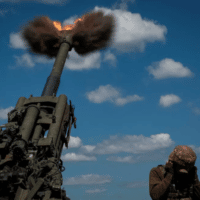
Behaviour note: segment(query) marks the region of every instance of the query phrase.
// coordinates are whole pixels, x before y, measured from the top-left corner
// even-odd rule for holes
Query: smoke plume
[[[107,47],[110,43],[114,29],[114,17],[110,15],[104,16],[102,11],[94,13],[89,13],[82,16],[82,20],[77,22],[72,30],[68,31],[72,35],[73,43],[72,45],[77,53],[81,55],[84,55],[97,50]],[[53,22],[49,18],[45,16],[40,16],[42,17],[37,17],[33,20],[27,23],[22,29],[22,36],[27,43],[31,52],[46,55],[51,58],[56,56],[61,42],[63,33],[68,32],[64,30],[60,31],[54,26]]]
[[[60,33],[54,26],[52,21],[47,17],[38,17],[31,21],[23,28],[22,32],[22,36],[28,44],[29,47],[32,52],[46,55],[50,57],[52,57],[56,56],[59,48],[60,38],[59,40]]]

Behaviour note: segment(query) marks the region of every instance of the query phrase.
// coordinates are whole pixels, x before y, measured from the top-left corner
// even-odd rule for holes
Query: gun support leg
[[[58,97],[58,101],[55,109],[55,114],[56,120],[55,120],[56,122],[51,124],[49,130],[47,137],[48,138],[52,137],[53,139],[54,147],[56,147],[56,142],[60,140],[61,134],[60,135],[61,130],[60,130],[62,126],[61,125],[65,109],[67,100],[67,96],[65,95],[61,95]]]
[[[36,126],[33,134],[32,141],[33,143],[37,144],[39,139],[42,132],[42,127],[40,124]]]
[[[45,191],[45,195],[42,200],[49,200],[51,195],[51,191],[49,190],[47,191]]]
[[[22,136],[22,140],[23,139],[28,142],[28,141],[30,137],[35,124],[37,118],[39,114],[39,109],[34,106],[35,107],[29,107],[28,109],[25,117],[19,132]]]
[[[19,186],[17,190],[17,192],[14,200],[25,200],[28,194],[28,190],[25,190],[23,189]]]
[[[24,97],[20,97],[18,100],[17,104],[16,104],[15,108],[22,107],[24,103],[24,101],[27,99]]]

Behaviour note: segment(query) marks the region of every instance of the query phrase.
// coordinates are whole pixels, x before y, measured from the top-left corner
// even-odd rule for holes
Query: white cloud
[[[116,28],[113,47],[117,48],[119,50],[125,51],[129,51],[136,50],[143,51],[147,43],[151,42],[160,41],[164,41],[167,30],[166,26],[160,25],[159,25],[155,22],[151,20],[143,19],[142,19],[141,15],[137,13],[133,13],[126,11],[128,2],[134,2],[134,0],[123,0],[119,5],[119,9],[109,9],[101,7],[96,6],[93,11],[97,11],[101,10],[106,14],[111,14],[115,16],[116,22]],[[77,17],[78,16],[73,16],[68,19],[66,19],[63,23],[63,25],[70,24],[72,24]],[[115,58],[116,57],[112,54],[105,57],[110,61],[114,62]]]
[[[148,73],[153,75],[155,79],[164,79],[174,77],[178,78],[187,77],[192,77],[194,74],[188,68],[183,66],[182,63],[178,62],[176,62],[172,59],[166,58],[160,61],[161,62],[156,62],[151,65],[153,66],[150,66],[146,69],[150,72]]]
[[[116,60],[117,62],[116,56],[112,53],[111,53],[110,49],[109,51],[105,52],[103,61],[106,62],[107,62],[112,66],[116,67]]]
[[[12,48],[19,49],[26,49],[26,44],[24,40],[22,38],[20,33],[12,33],[11,32],[10,37],[9,43]]]
[[[199,154],[200,152],[200,146],[196,147],[198,146],[192,145],[187,145],[192,148],[196,154]]]
[[[68,148],[79,148],[82,144],[82,140],[78,137],[76,137],[70,136],[69,145],[68,143]],[[63,144],[63,150],[66,149],[65,144]]]
[[[6,108],[4,109],[0,109],[0,119],[4,119],[3,120],[8,118],[7,114],[12,110],[15,108],[11,106],[11,107]]]
[[[87,98],[92,102],[97,103],[101,103],[107,101],[113,101],[113,98],[117,98],[120,94],[118,90],[114,88],[110,85],[105,85],[107,86],[99,86],[99,88],[93,91],[87,93]]]
[[[46,4],[59,4],[69,1],[67,0],[35,0],[35,1]]]
[[[83,145],[85,146],[81,146],[81,149],[84,151],[82,152],[92,153],[96,146],[92,145]]]
[[[17,65],[20,66],[32,68],[34,67],[36,63],[47,64],[52,64],[53,66],[53,64],[55,60],[56,59],[50,59],[44,56],[36,55],[32,55],[28,53],[26,53],[19,56],[14,55],[15,60]]]
[[[132,13],[125,10],[115,9],[113,10],[101,7],[96,6],[93,11],[97,11],[102,10],[107,16],[107,14],[111,14],[115,16],[116,24],[116,29],[113,40],[113,47],[121,51],[134,51],[138,50],[140,51],[144,51],[146,44],[152,42],[150,43],[157,41],[164,41],[167,30],[167,28],[166,27],[162,25],[158,25],[158,24],[150,20],[144,19],[142,19],[141,15],[137,13]]]
[[[137,95],[130,95],[124,98],[117,98],[115,102],[117,106],[118,105],[124,105],[131,102],[140,101],[144,99],[144,98]]]
[[[132,163],[135,161],[132,156],[120,157],[113,156],[108,158],[105,160],[117,162]]]
[[[200,115],[200,108],[196,107],[195,107],[193,108],[192,109],[193,113],[197,115]]]
[[[160,106],[165,107],[169,107],[174,104],[176,104],[182,101],[181,98],[176,95],[172,94],[168,94],[170,95],[165,95],[160,97],[160,103],[159,101],[160,105]]]
[[[100,52],[96,52],[83,57],[78,55],[73,49],[72,52],[69,53],[69,58],[67,58],[65,64],[65,68],[72,70],[82,70],[87,69],[87,70],[95,68],[100,68],[101,60],[101,56]],[[34,67],[36,63],[47,64],[53,64],[55,60],[55,58],[51,59],[45,56],[37,55],[32,55],[28,53],[26,53],[19,56],[14,56],[14,57],[16,60],[16,64],[20,66],[27,67]]]
[[[36,56],[35,54],[33,57],[32,55],[32,59],[36,62],[35,63],[50,64],[53,64],[55,60],[54,58],[51,59],[47,57],[38,55]]]
[[[82,145],[82,141],[81,140],[79,137],[75,137],[71,136],[70,137],[69,146],[68,144],[69,148],[77,148],[81,146]]]
[[[100,52],[96,52],[88,55],[86,56],[80,56],[74,51],[76,50],[71,50],[73,51],[69,52],[69,58],[66,59],[65,66],[66,69],[75,70],[87,70],[96,68],[96,69],[100,68],[101,62],[101,54]],[[19,56],[14,56],[16,60],[17,65],[23,66],[26,67],[34,67],[36,63],[47,64],[53,64],[55,60],[55,58],[51,59],[45,56],[37,55],[33,55],[26,53]],[[114,65],[114,55],[111,53],[108,54],[109,58],[104,59],[104,62],[108,62],[112,65]],[[16,42],[15,47],[16,48],[20,48],[21,44],[20,42]]]
[[[4,16],[8,11],[9,10],[0,9],[0,16]]]
[[[88,174],[86,175],[82,175],[78,177],[73,177],[69,178],[64,181],[63,185],[86,185],[101,184],[110,183],[111,181],[111,177],[108,175],[104,175],[92,174]]]
[[[69,59],[67,59],[65,64],[65,68],[67,68],[71,70],[83,70],[97,68],[97,69],[100,68],[101,60],[101,56],[100,52],[98,52],[92,53],[86,56],[80,56],[76,53],[74,49],[71,49],[73,50],[69,52]]]
[[[152,135],[150,137],[146,137],[142,135],[130,135],[120,136],[122,137],[115,135],[116,136],[111,136],[109,140],[105,140],[101,143],[99,143],[89,151],[83,146],[80,148],[80,152],[84,153],[93,154],[114,154],[123,152],[128,153],[136,154],[145,153],[152,151],[159,150],[170,147],[174,143],[171,139],[169,134],[167,133],[162,133],[158,134]],[[130,157],[127,157],[126,160],[130,160]]]
[[[20,66],[26,67],[30,67],[31,68],[35,66],[35,63],[30,55],[31,54],[26,53],[20,56],[14,56],[16,60],[16,64]]]
[[[65,2],[68,0],[0,0],[0,2],[8,2],[17,3],[26,1],[29,2],[35,2],[33,1],[45,4],[60,4]]]
[[[136,1],[134,0],[121,0],[121,2],[119,3],[115,3],[115,6],[114,4],[113,9],[115,9],[119,7],[121,10],[127,10],[128,8],[128,2],[134,3]]]
[[[62,26],[69,25],[69,24],[73,24],[74,22],[78,17],[79,16],[75,15],[63,21]]]
[[[103,86],[99,86],[99,88],[93,91],[89,92],[86,93],[86,95],[87,99],[94,103],[102,103],[108,101],[114,103],[119,106],[122,106],[126,104],[131,102],[140,101],[144,99],[143,97],[139,97],[138,95],[130,95],[126,97],[121,97],[121,95],[120,90],[115,88],[108,84],[109,85]]]
[[[92,156],[88,156],[80,154],[72,153],[68,153],[62,156],[61,155],[61,159],[65,162],[66,161],[95,161],[97,160],[96,157]]]
[[[108,189],[90,189],[92,190],[87,190],[84,192],[92,194],[95,193],[101,193],[106,191]]]
[[[130,183],[126,184],[126,187],[131,188],[138,188],[145,187],[149,185],[149,182],[147,181],[137,181]]]
[[[195,105],[195,104],[191,102],[189,103],[188,104],[188,105],[191,109],[194,114],[196,115],[200,115],[200,108]]]

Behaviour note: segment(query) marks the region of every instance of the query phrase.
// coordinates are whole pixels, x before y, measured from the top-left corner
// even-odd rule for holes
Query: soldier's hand
[[[169,161],[167,161],[165,167],[165,168],[167,172],[172,174],[173,176],[174,174],[174,169],[173,162]]]

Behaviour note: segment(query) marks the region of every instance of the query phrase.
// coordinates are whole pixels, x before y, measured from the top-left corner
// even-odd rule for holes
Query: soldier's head
[[[194,167],[197,157],[194,151],[189,147],[185,145],[186,146],[181,145],[177,145],[169,156],[169,160],[173,162],[174,163],[175,171],[180,174],[188,174],[190,170]]]

